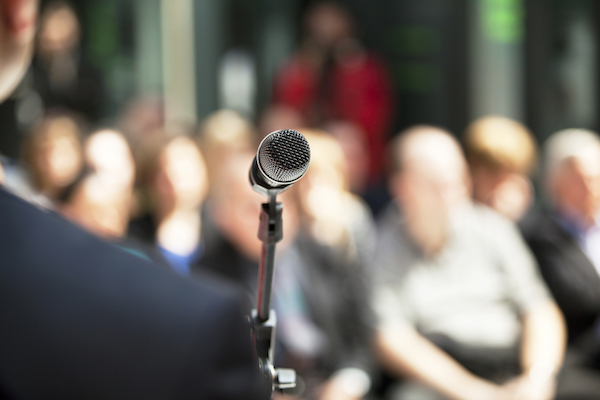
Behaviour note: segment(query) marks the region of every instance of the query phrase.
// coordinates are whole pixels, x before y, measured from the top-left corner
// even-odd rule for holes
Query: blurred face
[[[225,163],[215,184],[215,191],[212,201],[210,211],[213,219],[222,234],[246,257],[250,260],[258,261],[261,253],[262,243],[258,237],[259,224],[260,220],[261,204],[267,202],[266,198],[253,190],[249,184],[248,175],[248,168],[251,164],[254,156],[253,154],[237,154],[223,161]],[[288,190],[279,196],[278,200],[284,204],[282,219],[283,223],[284,237],[278,248],[284,247],[294,240],[297,226],[296,204],[292,200]]]
[[[160,170],[157,177],[158,194],[163,204],[169,204],[173,207],[180,209],[191,209],[199,207],[202,203],[206,195],[208,181],[206,167],[202,157],[194,142],[190,139],[186,137],[181,137],[172,141],[162,152],[160,162]]]
[[[330,48],[334,46],[344,39],[348,38],[351,34],[351,23],[346,13],[335,5],[327,4],[322,4],[313,9],[309,15],[306,23],[309,36],[322,46],[326,48]]]
[[[220,177],[215,183],[217,192],[213,204],[212,210],[214,219],[222,234],[240,251],[249,259],[258,260],[261,252],[261,243],[258,238],[259,218],[261,207],[261,203],[265,202],[265,198],[253,190],[248,181],[248,168],[252,161],[252,156],[234,156],[228,159],[227,164],[223,166]]]
[[[91,232],[103,237],[110,238],[119,238],[125,235],[127,226],[129,219],[129,199],[122,191],[117,190],[102,179],[96,176],[92,176],[87,178],[73,196],[72,200],[60,211],[69,219]]]
[[[407,145],[405,166],[403,171],[397,174],[392,183],[392,190],[400,203],[406,218],[407,230],[415,242],[427,253],[435,253],[441,250],[445,244],[447,233],[449,218],[454,209],[468,198],[468,187],[464,161],[457,147],[445,137],[433,138],[442,141],[438,143],[417,142]]]
[[[266,110],[261,116],[259,130],[262,136],[266,135],[283,127],[295,129],[304,126],[302,115],[297,110],[287,106],[279,105],[268,107]]]
[[[555,178],[555,198],[557,207],[564,212],[571,213],[584,219],[589,221],[593,221],[600,208],[600,161],[599,157],[589,157],[575,158],[564,162],[557,174]]]
[[[65,187],[75,179],[81,168],[82,164],[82,158],[80,149],[78,144],[73,138],[60,134],[55,135],[50,135],[46,143],[43,145],[40,163],[42,172],[45,176],[46,184],[48,187],[55,188]]]
[[[57,9],[43,19],[43,24],[39,32],[40,49],[42,52],[50,54],[64,52],[70,50],[78,43],[79,29],[79,24],[73,10],[66,6]]]
[[[2,101],[9,95],[19,82],[28,67],[33,46],[33,40],[35,32],[37,5],[37,0],[0,0],[0,101]]]
[[[107,130],[98,132],[89,137],[85,146],[85,156],[87,163],[105,179],[106,179],[116,186],[124,188],[133,186],[135,171],[133,158],[128,144],[120,133],[113,131]]]
[[[368,154],[366,150],[367,146],[363,134],[358,126],[350,123],[338,123],[328,127],[328,131],[336,137],[344,153],[346,161],[347,169],[348,183],[351,190],[355,193],[362,193],[365,189],[368,177]]]
[[[471,167],[471,176],[473,184],[473,195],[474,199],[489,206],[510,219],[517,222],[525,213],[531,204],[533,197],[533,190],[530,181],[524,176],[519,174],[506,171],[499,171],[482,165],[474,164]]]
[[[298,183],[301,193],[301,198],[303,210],[311,217],[315,219],[327,218],[339,213],[339,198],[342,191],[339,186],[334,184],[330,185],[326,184],[330,177],[325,174],[320,174],[320,172],[316,172],[303,177],[304,181]],[[336,182],[336,180],[331,181]]]
[[[338,164],[315,157],[305,176],[296,184],[299,192],[299,203],[304,216],[309,224],[310,234],[322,244],[334,245],[342,241],[346,233],[347,210],[344,206],[347,193],[345,186],[345,174]],[[312,148],[316,151],[316,145]]]
[[[473,184],[473,196],[476,200],[485,204],[489,204],[493,192],[496,186],[501,182],[503,175],[501,172],[491,169],[486,166],[475,163],[471,165],[471,176]]]

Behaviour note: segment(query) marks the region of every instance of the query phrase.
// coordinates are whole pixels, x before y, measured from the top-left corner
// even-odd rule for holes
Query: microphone
[[[249,171],[249,179],[253,190],[268,197],[273,197],[287,189],[304,175],[308,169],[310,161],[310,148],[306,139],[300,132],[290,129],[271,132],[260,143],[255,157]]]
[[[250,184],[255,191],[268,197],[268,202],[262,204],[258,237],[262,243],[262,247],[258,275],[257,300],[257,309],[253,310],[252,323],[252,334],[260,368],[271,383],[273,391],[295,388],[296,375],[294,370],[273,367],[274,340],[276,325],[276,313],[271,308],[271,301],[276,243],[283,239],[282,219],[283,204],[276,201],[276,196],[288,188],[302,177],[308,169],[310,161],[310,147],[305,137],[295,130],[286,129],[272,132],[261,141],[249,171]]]

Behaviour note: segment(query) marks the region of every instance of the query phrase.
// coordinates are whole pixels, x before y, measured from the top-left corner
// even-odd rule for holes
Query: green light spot
[[[481,0],[481,22],[484,35],[490,40],[502,43],[513,44],[521,42],[524,35],[524,20],[525,12],[522,0]]]

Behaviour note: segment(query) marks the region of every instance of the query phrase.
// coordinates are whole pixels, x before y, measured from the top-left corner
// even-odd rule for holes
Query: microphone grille
[[[286,129],[273,132],[266,136],[261,143],[258,149],[258,163],[264,174],[273,181],[283,184],[293,182],[302,177],[309,167],[310,159],[310,147],[305,137],[297,131],[290,129]]]

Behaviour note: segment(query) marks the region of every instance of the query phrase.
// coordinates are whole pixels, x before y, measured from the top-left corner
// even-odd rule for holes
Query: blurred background
[[[600,87],[596,75],[600,37],[597,29],[600,4],[591,0],[420,0],[347,0],[341,1],[355,18],[357,36],[366,48],[377,53],[387,66],[396,99],[390,135],[419,122],[443,126],[458,135],[474,118],[491,113],[498,113],[525,123],[540,141],[556,130],[574,126],[597,129],[598,91]],[[71,0],[71,4],[83,26],[77,56],[85,62],[83,77],[88,87],[77,104],[93,124],[110,123],[120,116],[133,99],[166,101],[165,118],[195,123],[219,108],[233,108],[255,120],[272,101],[274,75],[283,62],[294,52],[301,40],[303,13],[311,2],[307,0],[177,0]],[[31,87],[26,80],[14,96],[0,107],[0,117],[4,131],[0,138],[0,153],[10,157],[18,157],[24,134],[42,114],[47,102],[39,87]],[[51,2],[42,1],[42,9]]]
[[[561,285],[549,287],[567,315],[570,342],[590,336],[595,374],[589,387],[597,395],[600,352],[600,252],[600,141],[596,133],[576,130],[546,141],[554,133],[571,127],[600,131],[597,68],[600,57],[600,2],[590,0],[173,0],[42,0],[34,58],[25,79],[0,109],[0,183],[26,199],[56,211],[94,233],[135,254],[187,276],[208,272],[237,283],[247,295],[248,313],[254,303],[261,246],[256,236],[261,198],[248,184],[248,170],[261,138],[278,129],[299,129],[311,146],[311,166],[305,177],[280,197],[285,204],[285,228],[275,285],[274,306],[281,316],[277,365],[294,367],[302,378],[307,400],[334,389],[343,375],[355,383],[357,367],[364,383],[354,398],[362,398],[370,390],[387,391],[385,378],[380,381],[370,343],[374,318],[370,303],[371,277],[380,275],[378,255],[395,265],[411,256],[394,236],[406,221],[418,221],[414,242],[423,248],[445,236],[453,197],[465,202],[471,189],[459,143],[463,145],[471,177],[473,198],[512,219],[526,233],[553,233],[528,212],[536,206],[551,206],[549,221],[562,216],[577,236],[566,244],[581,247],[573,265],[584,261],[583,274],[547,249],[553,246],[563,255],[562,245],[541,238],[537,256],[544,279]],[[434,141],[420,147],[432,153],[413,162],[429,173],[409,178],[405,145],[398,133],[410,129]],[[465,255],[483,246],[466,241]],[[533,331],[561,334],[558,325]],[[391,222],[389,240],[380,240],[388,233],[378,222]],[[561,273],[565,264],[576,278],[566,280]],[[393,213],[407,204],[405,221]],[[457,298],[462,299],[462,285],[455,285]],[[450,169],[440,159],[457,161]],[[338,374],[352,364],[352,374]],[[538,267],[526,263],[517,269]]]

